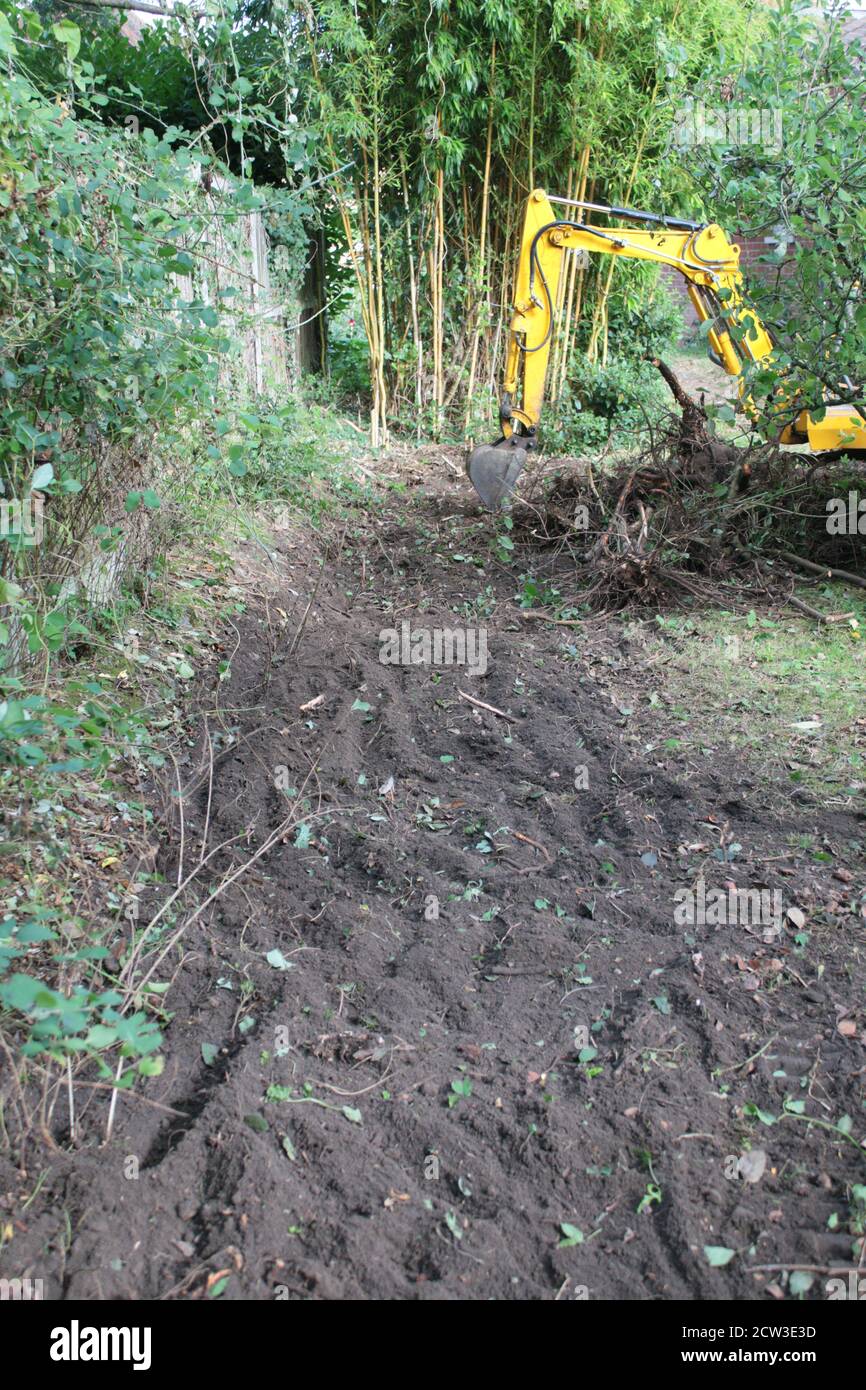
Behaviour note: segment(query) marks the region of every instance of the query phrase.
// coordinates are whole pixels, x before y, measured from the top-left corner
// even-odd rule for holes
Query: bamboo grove
[[[710,0],[492,0],[324,0],[301,10],[309,78],[303,118],[315,132],[342,234],[342,255],[351,266],[370,357],[372,442],[383,443],[395,421],[437,438],[448,423],[471,435],[494,416],[522,203],[536,185],[570,196],[675,211],[681,207],[684,178],[671,150],[671,130],[681,96],[700,74],[703,54],[741,48],[751,6]],[[551,370],[551,397],[562,391],[578,357],[604,364],[611,350],[610,313],[615,299],[652,296],[653,274],[600,257],[586,270],[572,262],[562,278]]]

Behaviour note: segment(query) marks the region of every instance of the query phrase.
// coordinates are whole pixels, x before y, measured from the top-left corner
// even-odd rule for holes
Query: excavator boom
[[[744,356],[756,363],[770,358],[774,349],[769,333],[743,298],[743,284],[739,266],[740,250],[717,224],[706,225],[631,209],[551,197],[538,188],[527,201],[518,266],[500,409],[501,439],[474,449],[466,465],[469,476],[483,503],[493,511],[505,506],[536,438],[544,400],[545,380],[553,337],[555,308],[565,252],[599,253],[669,265],[684,277],[690,299],[700,320],[708,323],[708,353],[731,377],[740,377]],[[828,407],[820,423],[801,411],[780,433],[781,443],[809,442],[814,449],[866,448],[866,423],[852,407]],[[620,220],[645,224],[639,228],[589,225],[586,214],[601,212]],[[573,210],[573,217],[557,216],[553,204]],[[748,413],[751,402],[741,393],[743,407]],[[746,330],[735,341],[731,328]]]

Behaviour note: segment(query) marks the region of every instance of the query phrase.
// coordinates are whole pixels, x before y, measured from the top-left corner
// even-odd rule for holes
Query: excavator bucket
[[[513,435],[499,441],[494,445],[482,445],[475,448],[470,455],[466,467],[467,474],[484,506],[495,512],[506,508],[518,477],[526,461],[527,451],[519,436]]]

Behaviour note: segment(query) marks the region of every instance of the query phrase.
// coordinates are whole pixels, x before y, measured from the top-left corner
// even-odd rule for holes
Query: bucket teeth
[[[506,508],[517,480],[526,461],[527,450],[516,442],[513,437],[496,445],[482,445],[475,448],[468,459],[466,471],[477,493],[485,507],[494,512]]]

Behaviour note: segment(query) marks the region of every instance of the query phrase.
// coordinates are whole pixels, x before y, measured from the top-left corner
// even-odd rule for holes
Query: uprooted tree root
[[[827,523],[829,497],[846,496],[849,486],[864,485],[863,470],[824,464],[813,456],[787,453],[774,444],[760,444],[741,450],[713,438],[705,412],[684,392],[668,368],[656,362],[671,387],[681,414],[668,416],[637,460],[595,476],[591,464],[579,461],[558,467],[539,497],[527,496],[513,514],[514,533],[555,548],[574,566],[581,601],[597,611],[614,611],[633,606],[666,606],[690,596],[712,602],[724,584],[726,604],[731,601],[731,585],[739,585],[745,599],[759,591],[792,604],[817,620],[829,617],[792,596],[794,581],[835,579],[866,588],[866,579],[858,572],[857,535],[829,533]]]

